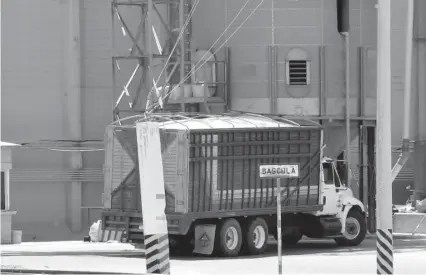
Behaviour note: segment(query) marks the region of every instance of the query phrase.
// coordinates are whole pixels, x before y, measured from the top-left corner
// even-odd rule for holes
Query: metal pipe
[[[351,168],[350,161],[350,144],[351,140],[350,135],[350,39],[349,32],[344,33],[345,43],[345,98],[346,112],[345,116],[346,124],[346,153],[347,169],[346,178],[347,186],[351,188],[351,183],[350,178],[351,180],[350,166]]]
[[[281,222],[282,224],[281,217],[282,213],[281,212],[281,179],[277,177],[276,181],[277,187],[277,194],[278,194],[276,199],[277,201],[277,229],[278,253],[278,274],[281,275],[282,273],[282,235]]]
[[[146,53],[148,57],[147,63],[145,63],[145,80],[144,78],[146,89],[145,91],[146,95],[146,109],[148,109],[150,102],[150,97],[152,90],[153,85],[152,84],[153,75],[151,66],[153,65],[153,58],[152,39],[153,15],[154,11],[153,4],[153,0],[148,0],[146,24],[144,29],[145,35],[145,45]]]
[[[403,137],[404,140],[408,140],[410,137],[410,112],[411,94],[412,66],[413,44],[413,35],[414,13],[414,0],[407,0],[408,7],[407,14],[406,39],[405,43],[406,47],[405,66],[405,74],[404,97],[404,114]]]
[[[117,61],[113,58],[112,59],[112,103],[113,116],[111,122],[114,122],[116,119],[116,115],[118,115],[115,105],[115,101],[116,81],[116,69]],[[112,43],[111,48],[112,46],[112,54],[114,57],[115,53],[115,24],[115,0],[111,1],[111,27]]]
[[[272,46],[275,46],[275,1],[272,1],[272,8],[271,23],[272,27],[271,28],[272,42]]]
[[[185,37],[184,34],[180,40],[180,79],[179,83],[181,83],[185,78]],[[184,8],[185,0],[180,0],[179,5],[179,30],[183,31],[185,31],[181,29],[184,27],[185,20],[184,17]],[[183,96],[184,92],[184,83],[182,83],[180,89],[181,89],[181,93]]]
[[[401,155],[400,155],[398,160],[392,169],[392,182],[393,182],[407,161],[409,157],[410,128],[411,118],[410,114],[411,94],[412,72],[413,41],[414,8],[414,0],[407,0],[407,14],[406,35],[406,39],[405,44],[406,48],[405,57],[405,71],[404,94],[404,111],[403,134],[403,142]]]

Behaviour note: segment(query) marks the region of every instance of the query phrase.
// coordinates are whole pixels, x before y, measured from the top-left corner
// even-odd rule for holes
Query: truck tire
[[[225,220],[219,227],[218,234],[216,234],[216,239],[215,248],[217,256],[230,257],[234,257],[238,256],[241,250],[242,244],[242,232],[241,227],[239,223],[236,219],[231,218]]]
[[[344,225],[346,228],[345,233],[343,237],[339,237],[334,239],[337,244],[341,246],[356,246],[362,243],[365,238],[367,230],[366,220],[363,214],[359,211],[355,210],[354,211],[350,210],[348,214],[346,220],[346,224]]]
[[[283,246],[284,245],[295,245],[302,239],[303,235],[302,233],[298,232],[294,232],[293,234],[289,235],[283,235],[281,238]],[[276,231],[275,231],[273,235],[276,240],[278,241],[278,237]]]
[[[257,219],[252,219],[248,221],[244,227],[244,241],[242,246],[242,250],[243,250],[245,254],[254,255],[258,255],[264,253],[267,247],[269,234],[268,231],[268,226],[265,220],[261,218],[255,218]]]

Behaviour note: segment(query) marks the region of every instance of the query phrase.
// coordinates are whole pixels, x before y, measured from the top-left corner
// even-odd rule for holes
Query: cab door
[[[323,210],[318,212],[319,214],[326,215],[332,215],[338,213],[339,203],[339,198],[337,190],[340,188],[340,180],[338,175],[336,171],[336,168],[333,162],[323,162],[321,168],[320,196],[320,202],[323,206]]]

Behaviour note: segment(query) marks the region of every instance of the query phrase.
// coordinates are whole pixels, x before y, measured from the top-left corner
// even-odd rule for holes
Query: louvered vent
[[[309,62],[305,60],[291,60],[287,62],[287,84],[293,86],[304,86],[309,84]]]

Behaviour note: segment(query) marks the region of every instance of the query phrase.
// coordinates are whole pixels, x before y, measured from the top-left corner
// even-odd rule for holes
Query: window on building
[[[286,79],[287,85],[294,86],[305,86],[310,84],[310,64],[309,57],[305,50],[298,48],[293,48],[288,54],[286,60]]]
[[[289,61],[288,62],[288,84],[293,86],[308,85],[308,62],[305,60],[291,60]]]
[[[5,184],[6,184],[5,179],[5,172],[1,172],[1,210],[5,210],[6,206],[6,202],[5,200],[6,196],[5,191],[6,191]]]

